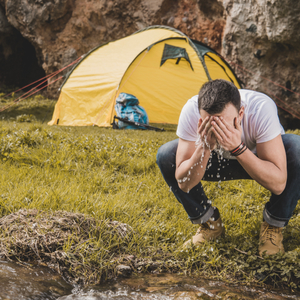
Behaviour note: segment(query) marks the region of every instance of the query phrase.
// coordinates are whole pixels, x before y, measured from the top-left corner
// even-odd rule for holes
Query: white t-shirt
[[[274,101],[266,95],[262,93],[250,90],[240,89],[241,105],[244,106],[244,114],[241,125],[242,129],[242,134],[241,139],[252,152],[256,154],[256,144],[270,141],[280,134],[284,134],[284,130],[279,120],[277,112],[277,107]],[[200,116],[198,109],[198,94],[187,101],[182,110],[180,116],[176,134],[180,138],[189,141],[197,141],[197,127]]]

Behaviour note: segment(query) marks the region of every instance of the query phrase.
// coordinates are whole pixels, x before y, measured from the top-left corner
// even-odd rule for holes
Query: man
[[[223,80],[208,81],[203,85],[198,95],[191,98],[182,109],[177,130],[178,140],[168,142],[159,149],[157,155],[157,163],[167,183],[177,199],[183,206],[192,222],[200,226],[196,234],[188,243],[199,244],[207,240],[214,240],[225,232],[219,211],[205,195],[201,182],[203,180],[211,181],[245,179],[253,179],[272,192],[271,196],[264,209],[260,234],[259,249],[260,256],[264,253],[269,255],[284,252],[282,230],[288,223],[300,197],[300,161],[299,157],[300,149],[300,136],[292,134],[285,134],[277,116],[277,108],[272,99],[261,93],[249,90],[238,89],[230,82]]]

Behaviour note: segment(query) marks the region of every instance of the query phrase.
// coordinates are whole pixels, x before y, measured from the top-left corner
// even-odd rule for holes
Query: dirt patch
[[[139,257],[132,254],[132,250],[137,248],[140,236],[127,224],[107,219],[99,220],[82,214],[63,211],[47,212],[43,211],[22,209],[15,213],[0,218],[0,258],[17,261],[24,263],[37,264],[49,267],[64,277],[68,282],[83,285],[99,283],[112,278],[128,276],[134,272],[146,272],[159,273],[169,271],[176,272],[179,267],[176,262],[166,259],[169,255],[160,251],[156,255],[144,253]]]
[[[123,253],[124,247],[131,238],[134,231],[126,224],[110,220],[104,220],[98,221],[82,214],[63,211],[49,212],[34,210],[22,210],[0,218],[0,257],[12,260],[16,260],[24,262],[35,262],[50,267],[58,272],[72,282],[84,283],[93,282],[100,282],[105,272],[106,277],[112,277],[118,273],[117,268],[121,269],[116,262],[120,261],[124,261]],[[104,268],[99,266],[104,263]]]

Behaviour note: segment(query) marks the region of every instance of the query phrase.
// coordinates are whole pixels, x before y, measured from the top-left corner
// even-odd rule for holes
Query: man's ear
[[[239,121],[241,122],[243,118],[244,114],[244,106],[242,106],[239,111]]]

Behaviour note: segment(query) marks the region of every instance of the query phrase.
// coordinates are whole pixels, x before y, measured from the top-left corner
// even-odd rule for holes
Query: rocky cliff
[[[282,107],[295,114],[300,114],[300,106],[299,95],[292,92],[300,93],[298,86],[298,64],[300,32],[298,33],[300,2],[292,0],[164,0],[28,0],[0,0],[0,83],[23,85],[35,79],[58,70],[98,45],[121,38],[147,26],[161,24],[175,27],[191,37],[207,44],[225,56],[247,87],[267,92]],[[289,122],[296,121],[281,110],[281,115]],[[276,82],[278,86],[268,80]],[[57,86],[51,91],[57,90]]]
[[[264,92],[274,99],[280,109],[280,115],[285,126],[290,128],[299,127],[299,119],[292,117],[287,111],[300,118],[300,91],[299,86],[300,72],[299,53],[300,43],[300,2],[293,0],[227,0],[223,2],[226,13],[226,24],[224,30],[222,44],[222,54],[230,61],[236,72],[248,88],[259,90]]]

